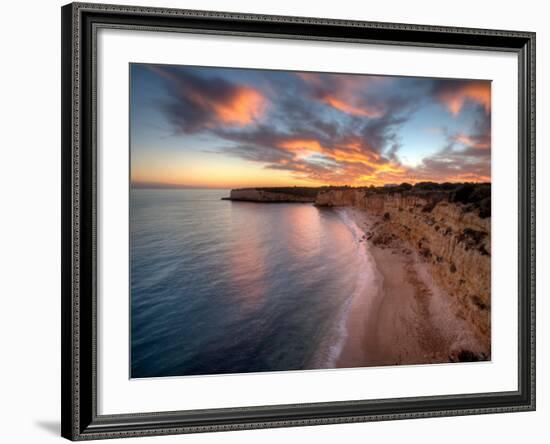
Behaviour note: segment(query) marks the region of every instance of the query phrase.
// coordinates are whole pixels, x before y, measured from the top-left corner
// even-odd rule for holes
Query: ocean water
[[[318,208],[310,204],[268,204],[226,201],[220,199],[229,195],[229,190],[136,190],[131,191],[130,231],[131,285],[131,377],[136,378],[333,368],[348,334],[345,323],[354,297],[368,297],[369,270],[366,266],[364,244],[358,241],[362,233],[341,210]]]

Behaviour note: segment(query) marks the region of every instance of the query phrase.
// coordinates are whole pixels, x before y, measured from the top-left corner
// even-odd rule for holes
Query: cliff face
[[[465,320],[469,325],[481,347],[481,353],[485,359],[490,356],[491,234],[491,219],[487,212],[487,198],[490,206],[490,184],[487,197],[487,189],[483,190],[482,206],[477,201],[474,205],[461,198],[459,193],[443,193],[439,191],[417,192],[408,190],[401,192],[385,192],[379,189],[375,192],[364,189],[345,189],[321,191],[318,195],[315,203],[319,206],[350,206],[365,210],[377,220],[371,231],[366,231],[367,239],[377,246],[391,245],[393,241],[400,241],[417,253],[421,261],[425,262],[435,283],[449,295],[452,307],[457,317]]]
[[[259,202],[274,203],[281,202],[279,203],[290,202],[315,202],[315,195],[302,194],[292,193],[292,191],[279,190],[275,191],[258,188],[249,188],[247,189],[239,189],[231,190],[229,200]]]

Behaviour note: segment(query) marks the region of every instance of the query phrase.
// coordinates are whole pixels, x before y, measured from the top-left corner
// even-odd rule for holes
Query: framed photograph
[[[523,411],[535,409],[535,34],[525,32],[74,3],[62,7],[62,436],[76,440]]]

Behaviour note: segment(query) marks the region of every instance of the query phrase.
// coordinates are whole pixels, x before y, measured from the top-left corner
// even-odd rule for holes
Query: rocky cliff
[[[318,193],[318,188],[293,188],[289,187],[287,188],[255,188],[237,189],[231,190],[228,200],[258,202],[269,203],[314,202]]]
[[[409,186],[405,184],[399,187],[326,190],[319,192],[315,203],[319,206],[350,206],[364,210],[376,220],[365,237],[376,246],[389,246],[398,241],[417,254],[421,261],[426,263],[431,276],[436,284],[448,294],[455,314],[468,323],[480,346],[476,356],[455,356],[456,360],[488,359],[490,355],[491,260],[490,184],[477,184]]]

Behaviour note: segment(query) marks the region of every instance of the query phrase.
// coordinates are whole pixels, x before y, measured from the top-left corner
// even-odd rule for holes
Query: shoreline
[[[374,296],[364,294],[353,299],[346,325],[347,337],[336,363],[336,368],[364,367],[409,364],[426,364],[454,362],[453,355],[456,343],[460,338],[459,331],[465,327],[444,302],[448,297],[429,280],[429,275],[415,252],[397,239],[387,239],[374,245],[371,229],[381,222],[381,218],[369,215],[364,211],[349,207],[344,210],[354,222],[365,234],[360,241],[373,261],[378,274],[379,289]]]

